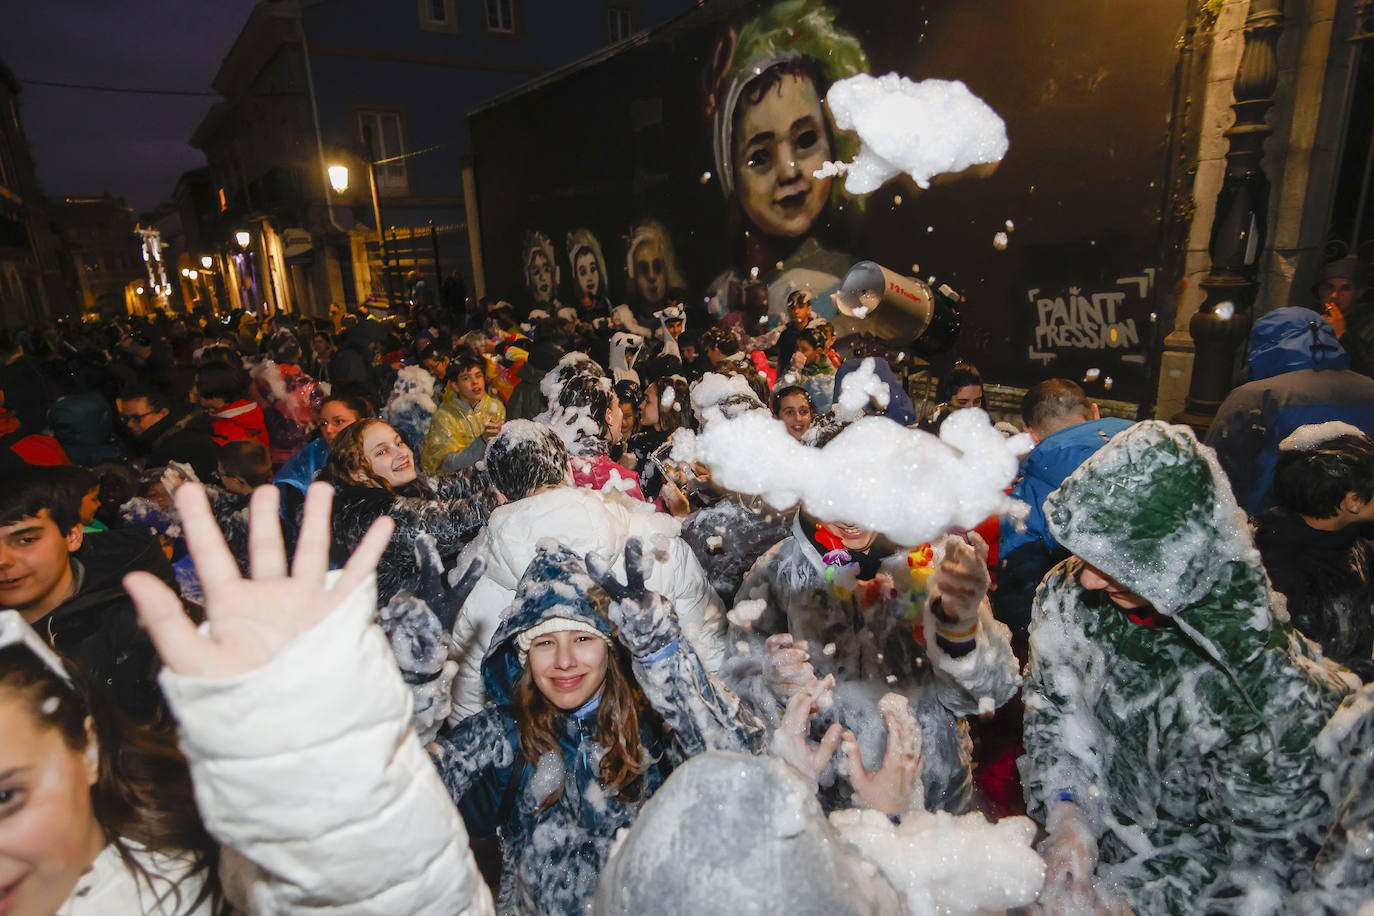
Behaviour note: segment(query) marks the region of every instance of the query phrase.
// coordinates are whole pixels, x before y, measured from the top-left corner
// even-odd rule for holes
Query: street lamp
[[[242,248],[247,248],[251,240],[251,236],[249,232],[244,230],[240,230],[235,233],[235,238],[238,244]]]
[[[184,277],[189,277],[189,272],[188,268],[180,268],[180,274]]]
[[[346,165],[336,164],[328,167],[327,171],[330,184],[336,194],[341,194],[348,188],[349,182],[349,170]]]
[[[145,290],[144,286],[137,286],[136,289],[136,293],[140,295],[144,294]]]
[[[213,261],[212,257],[208,255],[200,257],[200,262],[203,269],[208,270],[212,267]]]
[[[188,279],[192,281],[196,280],[199,274],[197,270],[191,269],[187,272]]]

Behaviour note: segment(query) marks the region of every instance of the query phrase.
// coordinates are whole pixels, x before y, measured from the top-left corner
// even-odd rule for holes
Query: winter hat
[[[527,364],[534,369],[548,371],[554,368],[566,352],[561,345],[553,341],[540,341],[533,344],[529,349]]]
[[[609,644],[609,638],[592,624],[576,619],[564,617],[548,617],[517,635],[516,640],[521,665],[525,665],[530,647],[541,636],[553,633],[567,631],[584,632],[600,637]]]

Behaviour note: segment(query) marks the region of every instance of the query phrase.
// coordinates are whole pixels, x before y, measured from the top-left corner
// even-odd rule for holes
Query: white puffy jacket
[[[383,634],[373,623],[376,579],[370,578],[321,623],[294,639],[267,665],[249,674],[223,679],[184,678],[164,670],[159,681],[178,722],[182,750],[189,761],[198,805],[209,832],[251,865],[222,868],[228,899],[252,914],[412,914],[480,916],[494,912],[491,896],[475,865],[465,828],[435,769],[410,726],[412,700]]]
[[[563,485],[499,507],[491,513],[486,526],[458,557],[454,572],[464,571],[475,556],[485,562],[484,574],[468,598],[453,631],[454,654],[461,666],[453,687],[453,722],[482,710],[485,700],[480,667],[496,628],[513,599],[516,585],[535,553],[537,541],[550,537],[582,556],[593,551],[613,562],[617,574],[624,580],[624,549],[629,537],[643,540],[646,554],[656,561],[645,585],[672,601],[685,634],[708,670],[717,674],[724,659],[722,606],[694,555],[679,535],[680,523],[665,514],[652,512],[646,504],[633,505],[614,495]]]

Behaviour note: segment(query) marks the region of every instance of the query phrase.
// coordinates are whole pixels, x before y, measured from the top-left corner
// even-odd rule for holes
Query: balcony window
[[[606,6],[606,22],[608,43],[614,44],[628,39],[634,32],[634,22],[633,9],[625,6]]]
[[[365,112],[358,112],[360,136],[369,157],[374,163],[403,155],[403,127],[400,115],[392,112]],[[376,183],[379,191],[404,192],[408,190],[405,162],[401,161],[384,162],[376,167]]]
[[[515,30],[515,0],[484,0],[485,22],[486,29],[491,32],[507,34],[513,34]]]

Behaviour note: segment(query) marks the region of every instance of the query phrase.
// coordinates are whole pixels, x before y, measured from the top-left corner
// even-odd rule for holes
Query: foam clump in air
[[[674,434],[673,459],[707,464],[716,483],[729,490],[762,497],[775,508],[783,510],[799,503],[817,519],[846,522],[885,534],[898,544],[915,545],[934,540],[952,526],[972,528],[991,515],[1016,511],[1017,503],[1004,494],[1017,474],[1017,455],[1031,448],[1028,436],[1004,437],[981,409],[971,408],[950,414],[938,436],[907,428],[881,416],[857,419],[820,450],[797,443],[781,423],[765,412],[755,411],[711,424],[696,436]]]
[[[935,79],[916,82],[894,73],[878,77],[864,73],[838,81],[831,87],[826,100],[838,128],[858,132],[862,146],[854,161],[839,170],[830,162],[827,174],[846,174],[845,190],[852,194],[868,194],[904,171],[920,186],[926,189],[934,175],[958,172],[975,165],[999,162],[1010,148],[1005,123],[987,103],[973,94],[963,82]]]
[[[834,408],[836,418],[844,421],[859,418],[871,401],[884,410],[890,402],[890,392],[888,384],[875,372],[875,361],[873,357],[863,359],[858,369],[848,374],[841,380],[839,396]],[[872,296],[871,291],[865,290],[864,293]],[[856,314],[861,310],[855,309]]]

